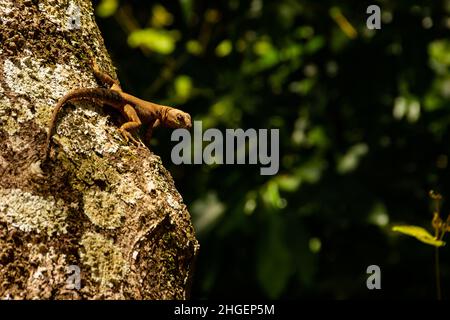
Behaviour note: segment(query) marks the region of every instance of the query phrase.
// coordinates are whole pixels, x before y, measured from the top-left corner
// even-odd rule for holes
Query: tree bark
[[[135,147],[124,142],[108,110],[91,103],[74,103],[61,112],[52,142],[53,151],[49,163],[42,163],[47,126],[57,100],[69,91],[77,88],[98,87],[88,63],[91,55],[96,57],[97,62],[107,73],[116,76],[94,18],[92,5],[89,0],[0,0],[0,294],[0,298],[7,299],[187,299],[193,266],[199,246],[195,237],[189,214],[169,174],[162,164],[160,158],[143,146]]]

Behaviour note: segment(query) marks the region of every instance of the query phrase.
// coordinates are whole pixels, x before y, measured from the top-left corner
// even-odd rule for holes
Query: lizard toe
[[[139,144],[140,146],[140,142],[135,138],[134,137],[131,133],[123,129],[119,129],[120,132],[123,137],[127,143],[131,141],[131,143],[138,146]]]

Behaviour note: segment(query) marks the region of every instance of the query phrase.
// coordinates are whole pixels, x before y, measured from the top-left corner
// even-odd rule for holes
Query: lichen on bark
[[[145,147],[128,145],[120,136],[109,112],[91,103],[75,103],[60,114],[52,143],[53,151],[49,163],[42,163],[43,147],[49,118],[58,99],[71,89],[98,86],[89,67],[89,57],[95,56],[103,69],[113,76],[116,76],[93,15],[92,4],[87,0],[21,0],[0,0],[0,299],[57,299],[64,298],[87,299],[183,299],[188,297],[194,262],[199,248],[186,206],[174,186],[174,182],[159,158]],[[75,265],[81,269],[81,289],[70,287],[68,267]],[[79,26],[73,27],[69,13],[79,9]]]

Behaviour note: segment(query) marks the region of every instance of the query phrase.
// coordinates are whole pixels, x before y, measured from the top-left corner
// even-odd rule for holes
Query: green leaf
[[[153,7],[152,17],[151,21],[153,26],[158,28],[167,26],[173,23],[173,18],[172,14],[165,9],[162,5],[158,4]]]
[[[292,262],[296,275],[296,279],[302,288],[307,288],[313,286],[317,269],[317,260],[321,245],[321,241],[317,238],[311,237],[308,231],[305,227],[305,223],[297,217],[292,217],[282,221],[286,227],[286,231],[285,229],[287,243],[292,256]]]
[[[117,9],[119,4],[118,0],[102,0],[96,9],[96,12],[98,16],[104,18],[108,17],[112,15],[116,12]]]
[[[425,229],[421,227],[408,225],[403,225],[401,226],[394,226],[391,230],[398,232],[414,237],[420,241],[433,246],[440,247],[445,245],[445,242],[442,241],[433,236]]]
[[[432,62],[440,64],[444,66],[450,66],[450,41],[446,40],[438,40],[431,43],[430,44],[428,48],[429,56],[431,57],[432,61]]]
[[[280,189],[284,191],[291,192],[297,191],[302,181],[301,177],[294,175],[288,175],[284,174],[286,175],[279,175],[276,180],[277,183]]]
[[[272,52],[274,49],[272,45],[269,41],[265,40],[261,40],[257,42],[256,42],[253,47],[254,52],[259,56],[263,56],[267,54]]]
[[[218,57],[224,57],[230,54],[232,50],[232,44],[230,40],[224,40],[216,47],[215,52]]]
[[[181,9],[182,9],[183,17],[185,21],[185,23],[188,23],[191,19],[194,12],[192,9],[192,0],[179,0]]]
[[[172,53],[175,47],[175,44],[178,39],[178,32],[174,31],[157,30],[157,29],[148,28],[134,31],[130,34],[128,38],[128,44],[133,48],[137,47],[142,46],[146,47],[151,50],[162,54],[168,54]]]
[[[314,28],[306,25],[307,26],[303,26],[296,28],[293,34],[297,37],[301,38],[302,39],[306,39],[311,38],[314,34]]]
[[[192,90],[192,81],[190,77],[185,75],[179,75],[175,80],[174,87],[175,85],[175,90],[177,97],[178,97],[184,100],[188,98],[189,98],[190,95]]]
[[[309,41],[307,43],[305,46],[305,51],[310,54],[313,54],[322,48],[323,48],[326,43],[325,38],[321,36],[317,36],[315,37]]]
[[[337,171],[341,174],[345,174],[354,170],[357,168],[361,159],[368,151],[368,147],[365,143],[360,143],[353,146],[349,149],[345,155],[341,156],[338,162],[337,167]]]
[[[280,195],[278,185],[275,179],[271,180],[270,180],[262,190],[262,196],[263,200],[266,204],[269,207],[276,210],[280,209],[284,207],[284,202]]]
[[[186,44],[186,49],[190,54],[195,55],[199,55],[204,51],[200,42],[196,40],[189,40]]]
[[[302,182],[312,183],[316,183],[321,179],[323,173],[327,166],[326,161],[317,157],[315,157],[304,163],[299,167],[295,170],[295,174],[299,176],[302,180]]]
[[[271,216],[273,217],[269,224],[269,229],[267,234],[265,234],[259,243],[259,251],[257,267],[257,274],[258,280],[262,288],[270,299],[276,299],[281,295],[286,286],[289,279],[293,272],[292,255],[285,243],[283,225],[279,216]]]

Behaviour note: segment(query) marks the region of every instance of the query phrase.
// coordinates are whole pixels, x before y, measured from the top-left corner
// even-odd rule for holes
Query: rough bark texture
[[[61,112],[52,144],[53,149],[51,161],[46,164],[41,163],[47,125],[57,100],[71,89],[98,86],[88,64],[90,55],[95,56],[100,66],[111,74],[115,74],[93,15],[93,8],[89,0],[0,0],[0,299],[61,299],[186,299],[198,247],[189,214],[174,186],[172,178],[162,165],[160,158],[144,147],[131,146],[123,141],[109,112],[91,103],[75,103]],[[81,273],[81,289],[71,289],[75,283],[68,268],[72,265],[79,266]]]

